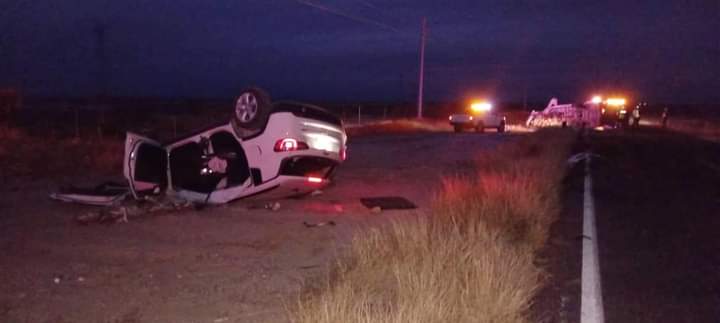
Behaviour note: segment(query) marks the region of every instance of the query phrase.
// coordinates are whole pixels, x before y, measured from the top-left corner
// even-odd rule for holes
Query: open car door
[[[165,190],[168,184],[168,155],[166,149],[158,142],[131,132],[127,132],[126,136],[123,172],[124,176],[128,181],[130,190],[136,199],[141,199],[148,195],[155,195]]]

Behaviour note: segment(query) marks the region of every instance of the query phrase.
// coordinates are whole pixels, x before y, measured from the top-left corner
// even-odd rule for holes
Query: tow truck
[[[594,128],[600,125],[601,110],[600,109],[601,99],[597,97],[582,104],[566,103],[568,104],[560,104],[557,98],[553,97],[542,111],[532,111],[529,116],[526,122],[526,126],[535,128],[548,127],[567,127],[580,128],[586,126]]]
[[[449,116],[449,122],[451,126],[453,126],[455,132],[461,132],[465,129],[475,129],[476,132],[483,132],[487,128],[495,128],[500,133],[505,132],[506,128],[506,117],[493,112],[493,104],[487,101],[476,101],[471,103],[468,109],[470,113],[453,114]]]

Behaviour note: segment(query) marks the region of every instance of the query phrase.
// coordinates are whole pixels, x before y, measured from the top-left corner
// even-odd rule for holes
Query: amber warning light
[[[470,106],[471,111],[478,113],[490,111],[492,108],[492,104],[488,102],[473,102]]]
[[[624,106],[626,103],[626,99],[622,98],[609,98],[606,100],[606,104],[612,106]]]

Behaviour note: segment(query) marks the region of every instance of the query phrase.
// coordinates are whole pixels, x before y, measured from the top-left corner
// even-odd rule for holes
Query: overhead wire
[[[323,11],[355,21],[371,25],[392,31],[401,34],[415,37],[417,33],[403,30],[391,25],[379,21],[353,14],[333,8],[327,6],[310,0],[295,0],[297,3]],[[430,42],[437,42],[445,44],[445,45],[454,46],[453,43],[436,35],[432,34],[426,30],[426,39]],[[378,6],[365,0],[354,0],[357,2],[364,5],[364,6],[377,11],[383,15],[390,16]]]
[[[376,26],[385,29],[390,30],[394,32],[401,33],[406,33],[401,30],[388,24],[384,23],[364,17],[355,15],[332,8],[323,5],[318,3],[307,0],[294,0],[298,3],[323,11],[339,16],[358,22]]]
[[[363,0],[354,0],[356,1],[364,5],[364,6],[379,10],[380,8],[373,4],[367,1]]]
[[[384,10],[378,6],[365,0],[354,0],[357,2],[362,4],[367,7],[375,10],[381,14],[387,17],[391,17],[397,19],[397,16],[393,17],[393,15]],[[454,46],[451,42],[438,36],[430,34],[426,28],[426,39],[429,41],[433,41],[443,43],[447,45]],[[408,21],[407,16],[400,20]]]

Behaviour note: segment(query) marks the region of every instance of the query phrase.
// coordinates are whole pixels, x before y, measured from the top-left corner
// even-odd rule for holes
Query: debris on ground
[[[418,207],[413,203],[404,197],[394,196],[388,196],[386,197],[379,197],[361,198],[360,200],[363,205],[372,211],[372,209],[377,207],[382,210],[397,209],[415,209]]]
[[[277,211],[281,208],[281,204],[278,202],[271,202],[266,204],[265,205],[265,209],[267,209],[273,211]]]
[[[55,192],[50,194],[50,198],[65,202],[70,202],[96,206],[112,206],[121,203],[130,195],[130,191],[128,185],[111,182],[106,182],[91,188],[76,187],[74,186],[64,187]]]
[[[79,215],[75,219],[78,223],[86,225],[92,223],[127,223],[132,218],[137,218],[146,215],[172,211],[176,211],[190,207],[191,203],[181,200],[177,200],[166,198],[147,198],[143,201],[127,201],[121,204],[106,207],[98,211],[94,211]]]
[[[374,214],[378,214],[382,212],[382,208],[378,206],[377,206],[370,208],[370,212]]]
[[[308,228],[325,226],[327,225],[331,226],[335,226],[337,224],[333,221],[327,221],[314,223],[310,223],[305,221],[304,220],[303,225]]]
[[[112,182],[106,182],[91,188],[70,187],[62,188],[57,192],[50,194],[50,198],[66,202],[70,202],[103,207],[102,209],[85,213],[75,217],[75,220],[81,224],[87,224],[95,222],[100,223],[127,223],[130,219],[153,213],[157,213],[165,211],[173,211],[189,207],[191,204],[187,201],[179,199],[175,199],[165,196],[148,196],[141,200],[129,199],[130,194],[129,187],[125,184],[120,184]]]
[[[324,194],[323,193],[323,191],[321,190],[315,190],[313,191],[312,191],[310,195],[312,196],[316,196]]]

